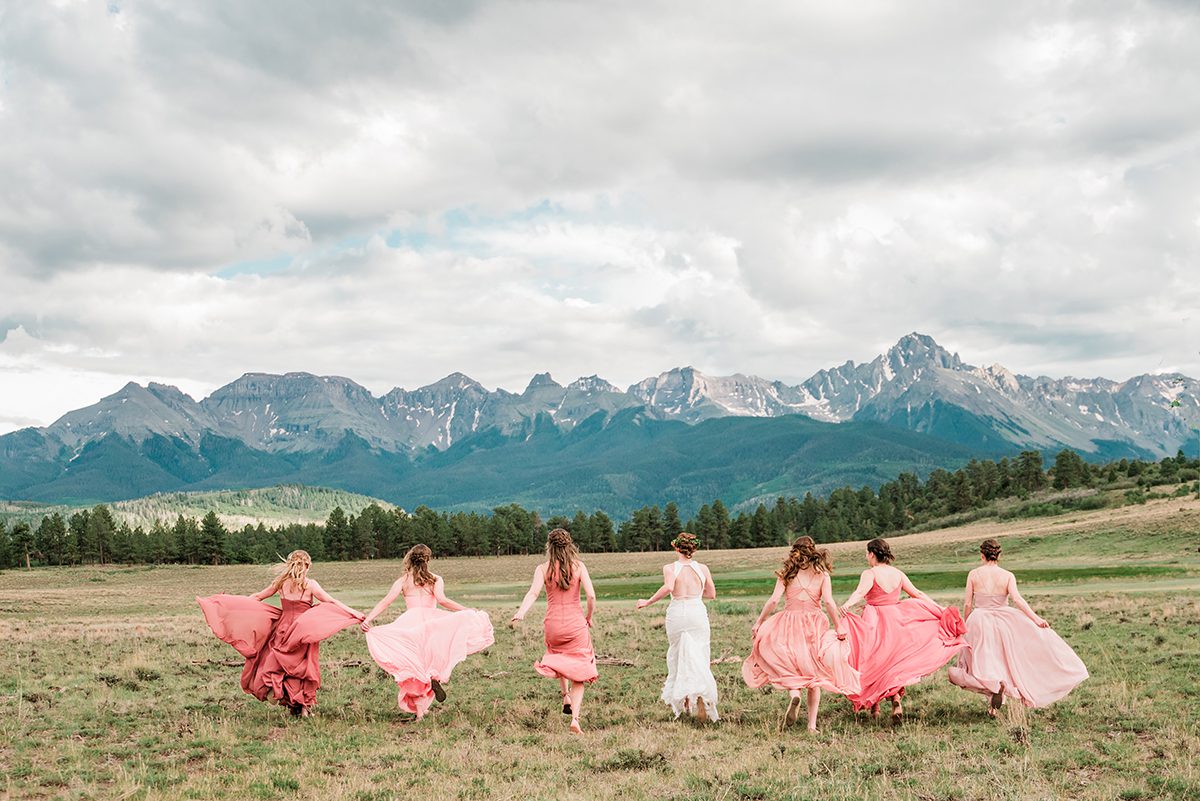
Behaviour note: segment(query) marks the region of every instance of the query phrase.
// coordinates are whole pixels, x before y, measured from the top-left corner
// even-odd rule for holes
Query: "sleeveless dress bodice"
[[[437,607],[437,602],[431,588],[418,587],[414,586],[402,593],[408,610],[421,608],[430,609]]]
[[[878,584],[873,575],[872,580],[872,586],[865,596],[866,603],[870,606],[881,606],[894,605],[900,603],[900,595],[901,589],[899,585],[892,591],[884,591]]]
[[[1008,607],[1008,594],[990,595],[976,593],[973,597],[973,602],[975,610],[984,609],[995,609]]]
[[[798,612],[824,614],[821,609],[821,581],[809,578],[810,584],[802,585],[795,578],[787,584],[784,595],[785,601],[784,612]],[[816,585],[815,595],[812,585]]]
[[[676,580],[685,565],[693,570],[700,582],[700,587],[698,595],[685,598],[677,598],[673,590],[671,594],[673,602],[677,602],[697,600],[701,600],[703,595],[706,580],[703,572],[696,563],[692,562],[683,563],[678,561],[672,564],[673,570],[673,574]]]

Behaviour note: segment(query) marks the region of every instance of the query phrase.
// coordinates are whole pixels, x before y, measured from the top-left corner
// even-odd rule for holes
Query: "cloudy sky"
[[[382,3],[63,1],[0,4],[0,432],[45,423],[137,379],[171,382],[198,397],[248,371],[340,373],[380,393],[463,371],[489,386],[521,390],[532,373],[547,370],[563,381],[596,372],[621,386],[685,363],[709,373],[747,372],[796,383],[823,366],[870,359],[908,331],[926,332],[973,364],[1002,363],[1022,373],[1119,377],[1175,369],[1200,377],[1200,10],[1191,3],[922,2],[772,3],[411,2],[387,11]]]

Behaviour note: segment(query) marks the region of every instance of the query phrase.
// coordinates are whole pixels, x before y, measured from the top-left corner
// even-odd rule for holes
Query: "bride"
[[[668,675],[662,691],[661,699],[671,706],[677,719],[685,710],[701,721],[718,719],[716,683],[710,667],[710,629],[704,599],[716,599],[716,590],[709,568],[691,558],[700,545],[698,539],[692,533],[682,532],[670,543],[678,555],[676,561],[663,567],[663,585],[648,599],[637,601],[637,609],[647,608],[670,593],[671,599],[666,616],[666,628],[669,644],[667,655]]]

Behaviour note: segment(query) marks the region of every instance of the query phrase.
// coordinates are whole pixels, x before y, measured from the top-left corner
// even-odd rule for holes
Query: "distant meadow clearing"
[[[900,727],[853,714],[847,700],[825,695],[818,734],[778,729],[786,695],[747,689],[739,676],[752,622],[766,595],[783,548],[701,553],[714,571],[720,597],[709,605],[721,721],[707,726],[675,721],[657,696],[665,674],[664,605],[636,613],[631,601],[652,591],[667,554],[605,554],[586,557],[601,598],[594,634],[601,676],[585,697],[582,738],[569,735],[554,682],[535,675],[530,665],[542,652],[540,603],[517,632],[505,627],[538,557],[435,559],[453,597],[488,610],[496,627],[496,645],[458,666],[446,700],[420,722],[396,711],[394,684],[373,662],[357,629],[343,632],[322,645],[323,685],[313,719],[301,720],[241,693],[239,655],[208,632],[192,597],[216,592],[251,593],[266,584],[271,570],[265,566],[56,568],[0,572],[0,736],[1,798],[351,799],[771,799],[1198,799],[1200,786],[1200,504],[1173,499],[1135,507],[1003,525],[987,523],[893,539],[900,566],[944,603],[957,603],[979,539],[1002,534],[1006,564],[1023,580],[1026,596],[1085,660],[1093,677],[1060,703],[1039,711],[1007,705],[998,722],[985,717],[983,699],[948,685],[944,670],[909,690],[907,719]],[[336,596],[366,611],[399,572],[399,562],[317,563],[313,573]],[[835,544],[836,594],[844,600],[862,566],[861,543]]]

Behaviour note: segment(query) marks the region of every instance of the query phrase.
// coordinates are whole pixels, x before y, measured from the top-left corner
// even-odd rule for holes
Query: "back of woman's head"
[[[569,589],[573,577],[575,564],[578,559],[578,550],[570,534],[566,529],[557,528],[547,533],[546,554],[548,563],[547,574],[547,580],[552,581],[561,589]]]
[[[433,555],[430,548],[423,544],[418,544],[411,547],[404,557],[404,572],[410,576],[414,585],[422,587],[433,585],[436,580],[428,568],[428,564]]]
[[[680,532],[671,542],[672,547],[679,553],[690,558],[700,546],[700,541],[694,534],[687,532]]]
[[[302,591],[307,588],[307,574],[312,564],[312,560],[309,554],[303,550],[293,550],[286,558],[276,572],[276,580],[281,587],[285,582],[289,582]]]
[[[1000,544],[995,538],[990,538],[983,541],[980,546],[980,552],[984,559],[989,562],[996,562],[1000,557],[1002,549]]]
[[[820,572],[832,573],[832,563],[827,551],[823,549],[819,550],[815,547],[815,541],[810,537],[805,535],[799,537],[794,541],[788,554],[785,559],[781,568],[776,574],[785,584],[789,583],[800,571],[810,569]]]
[[[886,540],[881,538],[875,538],[867,543],[867,551],[875,556],[878,562],[885,564],[891,564],[895,558]]]

